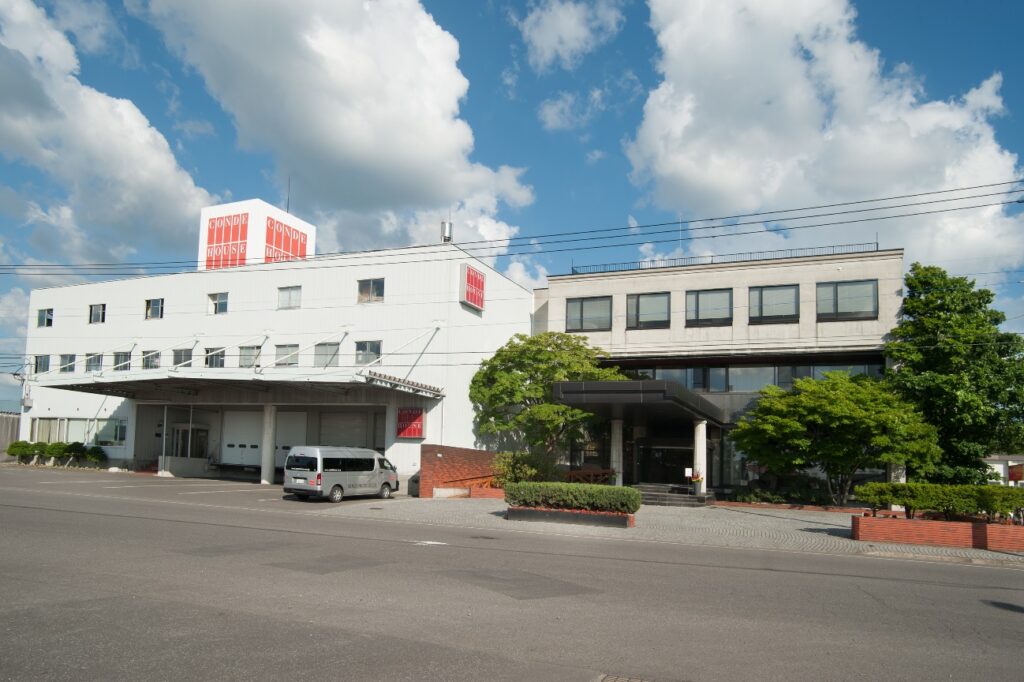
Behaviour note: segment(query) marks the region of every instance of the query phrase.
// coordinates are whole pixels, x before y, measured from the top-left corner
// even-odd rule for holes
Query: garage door
[[[321,428],[319,444],[333,446],[367,447],[367,413],[321,413]]]
[[[220,462],[224,464],[258,466],[261,461],[262,423],[263,417],[262,412],[225,411],[224,416],[222,446]]]
[[[276,431],[275,466],[282,469],[288,452],[292,447],[307,444],[306,433],[307,416],[305,412],[282,412],[277,412]]]

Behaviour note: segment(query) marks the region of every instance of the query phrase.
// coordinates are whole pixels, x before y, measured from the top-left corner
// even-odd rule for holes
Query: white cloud
[[[538,72],[548,71],[556,62],[562,69],[573,70],[583,57],[614,38],[621,29],[625,19],[621,11],[621,0],[598,0],[594,2],[582,2],[570,0],[545,0],[534,5],[525,18],[517,23],[528,51],[529,63]]]
[[[194,139],[198,137],[214,135],[215,131],[213,124],[209,121],[196,119],[186,119],[186,120],[175,122],[173,125],[174,130],[180,132],[188,139]]]
[[[592,165],[605,158],[606,158],[607,154],[602,150],[598,149],[594,149],[587,152],[585,156],[585,159],[588,164]]]
[[[322,248],[395,246],[414,241],[437,241],[436,225],[452,206],[470,206],[462,231],[466,238],[488,231],[502,203],[513,208],[533,202],[532,189],[520,181],[522,170],[505,166],[493,168],[471,161],[474,133],[458,113],[469,83],[457,67],[459,44],[414,0],[382,0],[375,2],[316,0],[299,6],[287,3],[254,4],[243,0],[153,0],[128,7],[160,30],[168,45],[202,76],[209,91],[234,120],[240,143],[249,149],[271,152],[275,161],[278,184],[283,188],[288,176],[300,211],[306,211],[319,223]]]
[[[19,161],[39,169],[66,192],[66,197],[56,200],[51,207],[29,206],[25,217],[29,225],[39,226],[32,238],[53,242],[55,250],[45,255],[65,254],[77,261],[100,258],[112,243],[147,243],[192,251],[200,208],[214,200],[179,166],[165,139],[131,101],[115,98],[82,84],[76,77],[79,67],[75,48],[40,8],[25,0],[11,0],[0,5],[0,82],[6,95],[0,99],[0,152],[6,160]],[[54,240],[53,227],[59,228],[68,239]],[[82,235],[80,225],[89,226],[88,240]]]
[[[94,54],[105,50],[112,39],[120,36],[120,31],[106,4],[97,0],[60,0],[53,5],[53,16],[55,27],[62,31],[71,33],[75,36],[78,47],[84,52]]]
[[[546,268],[539,264],[533,264],[529,256],[515,256],[511,260],[504,273],[507,277],[528,290],[546,287],[548,272]],[[531,265],[534,270],[531,274]]]
[[[626,147],[635,182],[650,189],[654,203],[689,218],[863,199],[1004,181],[1021,175],[1016,156],[998,145],[990,120],[1003,111],[998,73],[960,97],[949,101],[927,100],[922,83],[905,64],[886,72],[880,54],[855,38],[854,11],[845,0],[826,2],[755,2],[703,3],[651,0],[652,24],[661,50],[658,66],[663,81],[647,96],[642,124]],[[908,259],[938,264],[954,271],[1019,265],[1024,259],[1024,219],[1008,215],[1002,206],[970,211],[790,233],[695,242],[686,250],[745,251],[752,249],[873,241],[878,230],[883,246],[905,246]]]
[[[562,92],[555,98],[543,101],[538,110],[538,116],[545,130],[551,131],[579,129],[586,126],[596,114],[605,108],[605,92],[599,88],[593,88],[585,98],[570,92]]]

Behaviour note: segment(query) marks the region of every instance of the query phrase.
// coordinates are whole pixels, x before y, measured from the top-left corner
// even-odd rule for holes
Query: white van
[[[335,503],[339,502],[347,495],[377,495],[382,498],[388,498],[400,488],[395,468],[384,456],[373,450],[361,448],[314,446],[293,446],[289,452],[284,469],[284,492],[292,494],[302,500],[325,497]]]

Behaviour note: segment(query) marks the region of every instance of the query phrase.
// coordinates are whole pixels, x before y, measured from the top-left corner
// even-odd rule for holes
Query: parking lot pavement
[[[49,491],[56,495],[85,496],[267,513],[294,514],[542,534],[741,549],[870,556],[1024,567],[1024,555],[971,549],[856,542],[850,539],[850,517],[842,513],[727,507],[683,508],[643,506],[636,515],[636,528],[623,529],[538,522],[508,522],[504,517],[505,504],[502,500],[474,499],[419,499],[403,495],[385,501],[372,497],[351,497],[336,505],[323,501],[301,501],[283,493],[281,486],[208,479],[168,479],[145,475],[76,470],[59,470],[8,465],[0,466],[0,487]]]

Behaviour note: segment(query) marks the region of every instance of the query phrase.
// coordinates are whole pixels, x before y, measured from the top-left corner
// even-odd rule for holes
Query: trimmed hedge
[[[1024,489],[998,485],[957,485],[914,483],[865,483],[855,489],[856,499],[866,504],[874,510],[891,505],[904,506],[906,518],[913,518],[918,510],[930,510],[943,513],[946,519],[985,514],[991,519],[998,515],[1007,516],[1024,507]]]
[[[592,484],[536,482],[506,483],[505,490],[505,500],[510,506],[631,513],[635,513],[640,507],[641,501],[640,492],[632,488]]]

